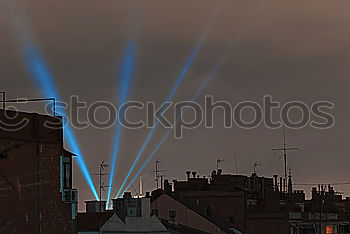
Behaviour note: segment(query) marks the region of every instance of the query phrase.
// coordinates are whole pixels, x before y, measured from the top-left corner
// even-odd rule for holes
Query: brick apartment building
[[[72,154],[63,148],[63,132],[62,128],[54,129],[50,129],[44,126],[45,121],[59,124],[61,120],[57,117],[29,113],[0,110],[0,223],[0,233],[44,233],[51,234],[74,233],[76,224],[75,219],[77,196],[77,191],[72,188]],[[24,124],[24,126],[19,127],[18,123]]]

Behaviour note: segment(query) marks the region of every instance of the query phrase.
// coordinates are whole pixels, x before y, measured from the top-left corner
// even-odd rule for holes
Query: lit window
[[[326,234],[333,234],[334,233],[333,230],[333,226],[327,225],[325,227]]]

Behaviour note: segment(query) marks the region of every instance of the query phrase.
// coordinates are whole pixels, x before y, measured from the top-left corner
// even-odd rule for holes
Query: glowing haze
[[[317,100],[327,100],[334,103],[335,126],[327,130],[318,130],[309,127],[297,130],[287,129],[287,143],[291,146],[298,146],[301,150],[297,152],[291,152],[289,157],[294,181],[298,183],[322,183],[349,182],[348,166],[350,162],[347,149],[350,126],[349,92],[350,84],[350,26],[349,1],[335,1],[323,0],[296,2],[284,0],[266,0],[264,9],[247,31],[215,76],[196,99],[201,103],[205,94],[213,95],[215,100],[223,100],[233,103],[249,100],[261,102],[264,95],[269,95],[282,103],[292,100],[300,100],[311,103]],[[119,97],[120,87],[115,87],[116,77],[122,71],[115,66],[122,63],[125,44],[129,39],[129,1],[108,1],[77,0],[68,4],[64,1],[44,0],[20,0],[26,18],[36,36],[35,41],[48,64],[61,98],[66,102],[71,95],[79,95],[79,99],[92,103],[96,101],[105,100],[116,103],[115,95]],[[169,94],[186,60],[197,42],[218,2],[209,0],[168,1],[155,0],[145,2],[138,12],[137,59],[128,96],[130,100],[153,101],[160,105]],[[263,126],[249,130],[237,128],[224,129],[222,111],[216,110],[214,128],[208,130],[203,127],[184,131],[184,137],[177,141],[171,134],[152,157],[162,159],[161,169],[166,170],[164,177],[171,179],[185,179],[185,170],[196,170],[199,175],[209,175],[215,167],[215,162],[218,157],[226,159],[222,166],[225,173],[235,173],[234,148],[237,156],[239,174],[251,174],[254,162],[261,162],[258,174],[270,176],[275,173],[283,174],[282,162],[268,168],[281,155],[272,153],[270,148],[280,146],[282,142],[281,131],[268,129]],[[214,66],[240,32],[260,1],[226,1],[198,55],[176,93],[174,101],[190,100],[195,92],[207,77]],[[42,97],[41,89],[30,77],[24,64],[21,50],[4,2],[0,0],[0,66],[1,88],[8,92],[9,97]],[[110,164],[116,128],[102,130],[88,128],[73,130],[90,173],[98,173],[98,163],[104,161]],[[118,161],[114,184],[114,188],[120,188],[138,152],[149,133],[150,129],[143,128],[135,130],[124,129],[119,142]],[[155,149],[168,130],[159,125],[125,186],[129,183]],[[79,189],[79,203],[82,209],[85,200],[94,198],[84,176],[80,171],[77,163],[74,172],[74,186]],[[152,171],[154,163],[151,158],[140,174],[143,179],[144,191],[151,191],[155,185]],[[145,116],[143,112],[135,110],[127,114],[135,121]],[[18,106],[29,111],[42,111],[42,105]],[[350,194],[349,186],[334,186],[346,195]],[[96,116],[103,121],[106,117],[106,112],[98,111]],[[294,186],[308,192],[310,187]],[[86,110],[82,110],[80,115],[83,122]],[[94,184],[98,183],[98,178],[92,177]],[[274,119],[279,119],[278,113],[274,113]],[[111,196],[115,196],[117,191],[113,190]]]

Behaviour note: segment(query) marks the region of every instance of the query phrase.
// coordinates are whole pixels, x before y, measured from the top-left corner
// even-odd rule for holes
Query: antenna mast
[[[221,157],[219,157],[216,162],[216,168],[218,173],[219,167],[219,165],[222,163],[220,162],[225,162],[225,160],[220,158]]]
[[[284,191],[286,191],[286,184],[288,180],[287,179],[288,175],[287,174],[287,152],[290,151],[299,150],[299,148],[295,147],[287,147],[286,144],[286,138],[285,129],[286,128],[282,127],[283,135],[283,147],[281,148],[272,148],[272,151],[283,151],[284,163],[284,181],[285,179],[284,186]]]
[[[257,163],[256,161],[253,165],[253,173],[256,174],[257,170],[255,169],[259,166],[261,166],[261,163]]]
[[[163,172],[167,172],[165,170],[161,170],[159,169],[161,161],[158,159],[155,162],[155,170],[153,171],[155,174],[155,176],[156,188],[159,189],[159,181],[163,179],[162,178],[163,176],[159,173]]]
[[[102,182],[102,177],[108,175],[107,173],[104,173],[105,168],[109,165],[104,163],[106,162],[102,161],[99,166],[99,172],[98,174],[94,174],[92,175],[99,176],[99,189],[100,197],[100,201],[103,201],[102,196],[102,191],[105,191],[105,189],[103,188],[110,187],[110,185],[105,185],[103,181]],[[102,211],[102,202],[100,202],[100,211]]]

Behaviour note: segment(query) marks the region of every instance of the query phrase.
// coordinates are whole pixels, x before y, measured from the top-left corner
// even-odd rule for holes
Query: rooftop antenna
[[[99,189],[100,197],[100,201],[103,201],[102,196],[102,191],[105,191],[104,187],[105,188],[110,187],[110,185],[105,185],[103,181],[102,182],[102,177],[108,175],[107,173],[104,173],[105,168],[109,165],[104,163],[106,162],[102,161],[99,166],[99,172],[98,174],[94,174],[92,175],[99,176]],[[102,211],[102,202],[100,202],[100,211]]]
[[[135,193],[138,198],[140,197],[139,193],[138,193],[133,184],[131,186]]]
[[[287,172],[287,152],[290,151],[299,150],[299,148],[295,147],[287,147],[286,144],[286,137],[285,130],[284,126],[282,126],[283,136],[283,147],[281,148],[272,148],[272,151],[283,151],[284,163],[284,180],[287,181],[288,181],[287,178],[288,177]],[[284,184],[284,191],[286,191],[286,181]]]
[[[261,163],[257,163],[256,161],[253,165],[253,173],[256,174],[257,170],[255,169],[259,166],[261,166]]]
[[[167,172],[165,170],[161,170],[159,169],[161,161],[158,158],[155,162],[155,170],[151,172],[154,172],[155,174],[155,176],[156,188],[159,189],[159,183],[162,177],[163,176],[159,173],[163,172]]]
[[[219,157],[216,162],[216,166],[217,172],[219,169],[219,165],[222,163],[220,162],[225,162],[225,160],[220,158],[221,157]]]

